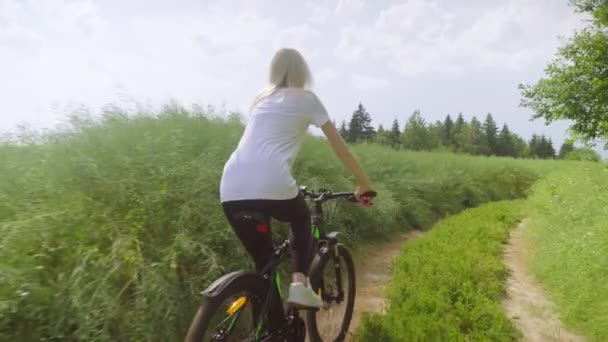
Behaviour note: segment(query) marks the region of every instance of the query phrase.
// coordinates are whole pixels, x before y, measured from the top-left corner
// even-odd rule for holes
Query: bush
[[[600,155],[591,148],[586,147],[584,148],[577,148],[569,152],[564,155],[563,159],[568,160],[590,161],[595,162],[599,162],[601,159]]]

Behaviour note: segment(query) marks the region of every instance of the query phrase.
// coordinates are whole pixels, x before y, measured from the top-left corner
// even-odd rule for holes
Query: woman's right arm
[[[332,121],[327,121],[321,128],[334,152],[353,174],[359,187],[356,192],[357,199],[363,194],[369,191],[373,191],[370,183],[361,167],[350,151],[350,150],[338,132]]]

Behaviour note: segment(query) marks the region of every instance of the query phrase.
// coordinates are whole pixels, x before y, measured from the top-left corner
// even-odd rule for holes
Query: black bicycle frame
[[[256,323],[256,342],[259,338],[265,321],[265,317],[273,310],[273,315],[279,316],[285,319],[281,328],[287,326],[291,323],[289,319],[294,319],[298,317],[298,311],[290,307],[286,316],[282,303],[281,294],[281,286],[278,271],[278,267],[289,252],[290,241],[288,240],[276,247],[271,262],[262,270],[261,274],[270,284],[267,294]],[[332,252],[332,258],[336,273],[336,280],[339,293],[337,298],[330,298],[339,303],[343,301],[344,295],[340,262],[336,246],[338,240],[328,238],[324,221],[322,202],[315,201],[313,206],[311,215],[312,235],[311,261],[316,252],[321,248],[322,252]],[[278,334],[286,333],[279,330],[274,332],[269,338],[276,338]],[[279,326],[270,326],[275,330]],[[318,244],[322,241],[322,245]]]
[[[274,256],[269,264],[264,269],[261,273],[262,275],[269,283],[268,291],[257,322],[256,323],[256,341],[257,341],[261,332],[265,319],[270,312],[270,310],[273,310],[273,316],[281,317],[285,317],[285,315],[282,304],[280,292],[281,291],[278,271],[278,267],[282,262],[288,252],[287,251],[289,244],[287,241],[275,249]],[[278,326],[276,327],[272,326],[271,328],[278,328]],[[273,325],[269,323],[268,326]]]
[[[311,218],[314,240],[312,254],[320,247],[322,253],[327,252],[332,252],[332,259],[336,275],[336,284],[338,288],[338,297],[329,299],[335,299],[338,304],[344,299],[344,294],[341,269],[337,246],[336,247],[337,241],[334,239],[328,239],[325,220],[323,216],[323,203],[315,200],[312,212]],[[324,281],[321,276],[321,287],[324,288]],[[325,246],[319,246],[319,241],[323,242]],[[327,248],[327,251],[322,250],[323,248]]]

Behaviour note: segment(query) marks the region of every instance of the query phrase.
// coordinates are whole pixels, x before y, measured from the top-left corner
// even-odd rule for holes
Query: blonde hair
[[[256,95],[251,105],[250,111],[262,100],[282,88],[295,88],[306,89],[312,85],[312,77],[308,66],[304,58],[297,50],[290,48],[282,48],[277,51],[272,59],[270,66],[269,85]]]

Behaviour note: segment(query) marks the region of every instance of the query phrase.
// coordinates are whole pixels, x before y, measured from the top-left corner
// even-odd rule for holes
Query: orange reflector
[[[247,299],[244,295],[233,302],[226,312],[227,314],[231,315],[238,311],[240,309],[246,304],[247,300]]]

